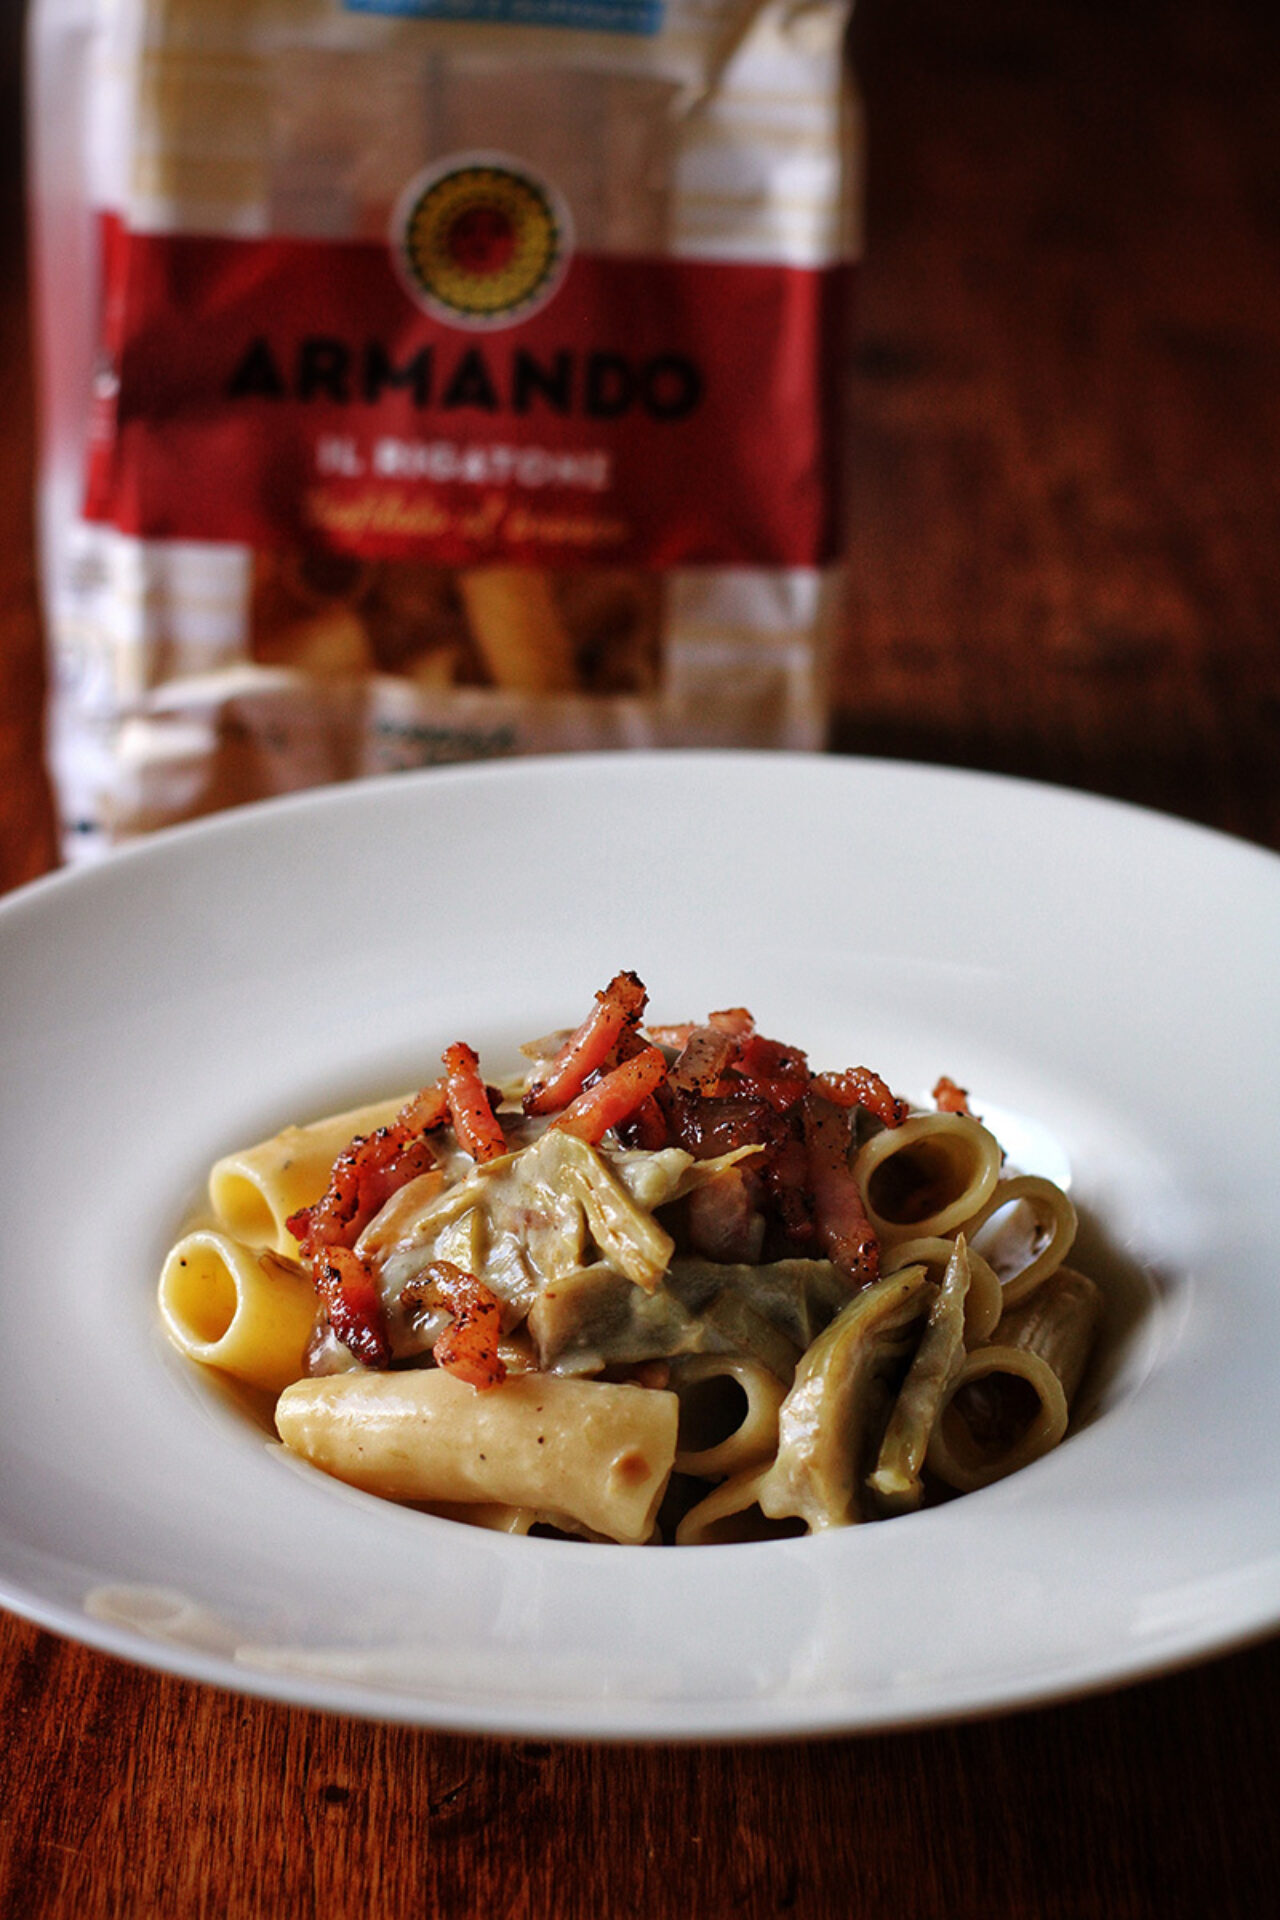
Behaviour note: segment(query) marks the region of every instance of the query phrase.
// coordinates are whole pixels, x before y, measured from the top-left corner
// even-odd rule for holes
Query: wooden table
[[[1280,205],[1278,32],[1271,9],[1225,0],[1088,9],[1064,0],[866,0],[855,37],[870,123],[869,252],[853,392],[855,609],[839,690],[838,747],[1015,772],[1140,801],[1280,847]],[[492,1743],[347,1721],[226,1696],[118,1663],[10,1619],[0,1620],[0,1913],[17,1916],[354,1915],[847,1915],[888,1920],[1262,1915],[1279,1910],[1280,1640],[1106,1697],[926,1732],[788,1746],[678,1750]],[[40,658],[30,545],[31,434],[15,159],[8,153],[0,298],[0,888],[21,884],[53,863],[54,837],[40,761]],[[11,47],[2,125],[15,121]]]

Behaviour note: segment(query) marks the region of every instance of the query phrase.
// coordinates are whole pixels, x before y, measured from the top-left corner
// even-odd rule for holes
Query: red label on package
[[[413,558],[453,567],[508,560],[540,566],[817,565],[835,557],[840,527],[837,479],[839,363],[851,269],[574,253],[555,285],[524,318],[454,324],[413,297],[384,242],[140,233],[102,216],[103,316],[85,514],[137,536],[320,547],[366,558]],[[476,220],[467,242],[480,262],[494,257],[495,235]]]

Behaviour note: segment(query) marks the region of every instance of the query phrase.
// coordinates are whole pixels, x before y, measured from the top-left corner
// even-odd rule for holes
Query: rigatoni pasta
[[[297,1382],[281,1393],[276,1422],[284,1443],[340,1479],[390,1499],[471,1503],[499,1503],[541,1511],[624,1542],[644,1543],[675,1458],[677,1408],[674,1396],[641,1388],[531,1372],[508,1379],[500,1392],[479,1392],[444,1367],[403,1372],[347,1373]]]
[[[399,1100],[348,1111],[305,1126],[289,1126],[267,1141],[221,1158],[210,1171],[209,1188],[213,1210],[228,1231],[249,1246],[266,1248],[283,1257],[297,1259],[298,1248],[286,1221],[324,1187],[335,1159],[355,1135],[373,1131],[392,1120],[405,1102]]]
[[[965,1355],[949,1381],[947,1394],[928,1436],[929,1466],[949,1486],[964,1492],[988,1485],[1038,1458],[1058,1444],[1067,1431],[1072,1400],[1092,1352],[1101,1312],[1101,1295],[1093,1279],[1061,1266],[1001,1319],[998,1339]]]
[[[270,1251],[254,1252],[225,1232],[205,1229],[186,1234],[168,1254],[161,1276],[158,1300],[166,1329],[175,1344],[192,1359],[241,1378],[254,1387],[277,1392],[298,1377],[315,1320],[314,1292],[305,1276],[273,1259]]]
[[[1060,1443],[1098,1335],[1099,1288],[1063,1263],[1077,1225],[1070,1198],[1052,1183],[1005,1167],[1000,1145],[949,1080],[936,1108],[912,1107],[867,1067],[815,1073],[802,1050],[767,1038],[741,1006],[676,1026],[649,1021],[644,984],[621,972],[598,995],[582,1023],[529,1045],[525,1071],[495,1088],[463,1041],[444,1049],[441,1074],[413,1095],[295,1127],[216,1162],[209,1184],[213,1220],[186,1233],[168,1255],[159,1287],[164,1326],[183,1353],[271,1395],[281,1444],[324,1473],[369,1493],[493,1529],[633,1544],[713,1544],[836,1528],[894,1516],[992,1483]]]

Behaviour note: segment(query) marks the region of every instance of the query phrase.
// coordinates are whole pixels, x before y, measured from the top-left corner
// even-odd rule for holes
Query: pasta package
[[[152,828],[297,787],[442,763],[542,751],[704,745],[821,748],[826,738],[828,661],[841,619],[840,365],[859,241],[858,114],[843,52],[850,0],[34,0],[31,17],[31,179],[43,409],[38,502],[42,592],[52,659],[50,753],[69,859],[85,858]]]

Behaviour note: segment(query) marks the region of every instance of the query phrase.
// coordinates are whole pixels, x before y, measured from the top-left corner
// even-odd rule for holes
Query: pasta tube
[[[257,1254],[222,1232],[203,1228],[187,1235],[170,1251],[163,1268],[158,1293],[160,1310],[171,1339],[190,1358],[220,1369],[262,1389],[275,1393],[302,1374],[305,1350],[314,1327],[315,1295],[310,1281],[266,1254]]]
[[[598,1534],[564,1513],[539,1512],[533,1509],[495,1504],[434,1502],[422,1504],[422,1509],[442,1519],[524,1538],[540,1530],[545,1535],[613,1544],[608,1536]],[[644,1544],[660,1544],[660,1536],[655,1528]]]
[[[283,1392],[276,1408],[277,1431],[286,1446],[329,1474],[371,1493],[398,1500],[455,1503],[497,1503],[563,1515],[614,1541],[639,1544],[648,1539],[675,1456],[679,1406],[675,1394],[643,1387],[537,1374],[517,1375],[482,1393],[440,1369],[384,1373],[354,1372],[298,1381]]]
[[[673,1368],[671,1384],[681,1403],[675,1470],[698,1477],[717,1479],[773,1457],[778,1442],[778,1411],[786,1391],[783,1382],[762,1363],[738,1356],[707,1354],[683,1360]]]
[[[928,1444],[927,1465],[944,1483],[964,1493],[987,1486],[1041,1457],[1059,1443],[1067,1431],[1071,1404],[1092,1350],[1101,1314],[1101,1295],[1092,1279],[1064,1267],[1043,1283],[1025,1304],[1006,1314],[999,1325],[999,1343],[970,1352],[954,1379]]]
[[[1005,1304],[1000,1279],[986,1259],[969,1245],[967,1249],[969,1283],[964,1302],[964,1343],[971,1348],[989,1339],[999,1320]],[[885,1253],[882,1271],[886,1274],[897,1272],[911,1265],[924,1263],[931,1279],[941,1285],[956,1250],[956,1241],[939,1236],[900,1241]]]
[[[209,1199],[222,1228],[249,1247],[264,1248],[291,1260],[299,1258],[299,1248],[285,1221],[300,1208],[314,1204],[326,1190],[334,1162],[357,1134],[367,1134],[393,1121],[405,1103],[407,1096],[347,1111],[306,1126],[289,1126],[268,1140],[219,1159],[209,1175]]]
[[[1003,1156],[998,1142],[980,1123],[968,1116],[939,1113],[916,1115],[873,1136],[855,1156],[854,1170],[869,1220],[883,1246],[905,1238],[944,1236],[966,1225],[989,1198],[996,1186]]]
[[[989,1256],[1003,1277],[1003,1298],[1005,1310],[1025,1300],[1065,1260],[1077,1232],[1077,1216],[1070,1198],[1054,1183],[1039,1176],[1019,1175],[1000,1181],[968,1227],[974,1237],[986,1226],[992,1226],[986,1244]],[[1005,1267],[997,1243],[1006,1236],[996,1216],[1016,1207],[1021,1219],[1014,1219],[1008,1236],[1017,1249],[1031,1248],[1031,1257]]]
[[[554,595],[552,577],[537,569],[513,565],[463,571],[458,582],[472,632],[490,675],[497,686],[536,694],[552,694],[575,690],[578,684],[572,644]]]
[[[682,1546],[738,1543],[776,1539],[805,1533],[804,1523],[796,1518],[773,1520],[765,1515],[759,1503],[760,1490],[769,1467],[760,1464],[742,1470],[721,1483],[684,1515],[675,1532],[675,1544]]]

